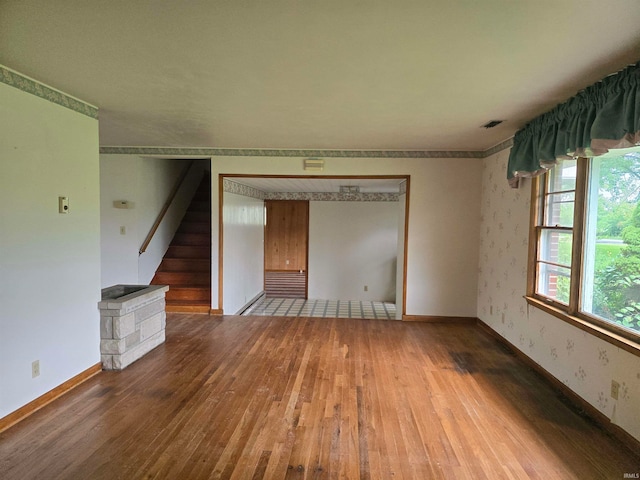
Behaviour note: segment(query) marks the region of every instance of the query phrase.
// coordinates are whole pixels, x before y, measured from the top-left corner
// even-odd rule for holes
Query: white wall
[[[100,155],[100,213],[101,235],[101,288],[117,284],[138,284],[138,238],[137,211],[138,203],[133,201],[132,195],[136,190],[138,182],[139,157],[120,155]],[[113,200],[127,200],[132,202],[133,209],[114,209]],[[126,229],[126,235],[120,235],[120,226]]]
[[[263,200],[231,193],[225,192],[223,201],[224,235],[224,252],[223,265],[225,265],[223,282],[224,288],[224,311],[231,314],[236,313],[249,302],[263,291],[264,279],[264,225],[265,213]]]
[[[180,160],[148,158],[131,155],[100,155],[100,177],[102,280],[102,288],[116,284],[149,284],[167,249],[209,162],[208,160],[198,160],[191,169],[146,252],[141,255],[138,254],[140,248],[182,171],[190,160]],[[128,200],[133,206],[129,209],[118,209],[113,207],[113,202],[119,200]],[[124,226],[126,233],[122,235],[120,230]]]
[[[388,301],[395,302],[396,261],[398,232],[399,202],[311,201],[310,205],[309,222],[309,258],[308,297],[320,299]],[[366,284],[368,291],[363,291]]]
[[[482,164],[480,159],[346,158],[326,158],[322,175],[411,175],[410,209],[409,214],[407,290],[406,314],[411,315],[461,316],[476,317],[477,270],[480,215],[479,211]],[[218,284],[217,240],[218,230],[218,174],[246,174],[305,175],[302,158],[282,157],[270,157],[267,162],[263,157],[220,157],[212,162],[212,212],[213,217],[212,228],[212,308],[218,308],[217,288]]]
[[[640,441],[640,358],[542,311],[528,306],[523,297],[526,292],[529,211],[531,182],[526,179],[517,191],[508,187],[505,177],[509,151],[505,150],[484,160],[482,195],[482,211],[478,295],[478,317],[493,329],[581,397]],[[621,385],[619,400],[610,398],[611,379],[616,379]]]
[[[0,397],[0,417],[5,416],[101,361],[98,304],[100,298],[100,253],[98,137],[98,121],[91,118],[4,84],[0,83]],[[68,196],[70,209],[68,214],[58,214],[58,196]],[[40,376],[32,379],[31,365],[34,360],[40,360]]]

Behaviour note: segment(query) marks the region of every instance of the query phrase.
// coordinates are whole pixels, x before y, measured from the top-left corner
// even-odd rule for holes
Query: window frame
[[[547,195],[547,180],[549,172],[532,179],[531,194],[528,261],[527,270],[527,290],[525,298],[527,303],[640,357],[640,334],[636,334],[614,324],[590,314],[580,311],[580,300],[582,296],[584,255],[586,239],[585,234],[590,169],[591,163],[589,158],[579,157],[577,164],[573,226],[572,257],[570,275],[569,304],[565,304],[537,292],[538,270],[538,257],[540,249],[540,239],[543,231],[555,228],[544,225],[545,199]]]

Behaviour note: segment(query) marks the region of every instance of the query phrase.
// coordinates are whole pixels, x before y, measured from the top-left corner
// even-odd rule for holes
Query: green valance
[[[535,176],[554,166],[559,159],[597,156],[607,153],[609,149],[626,148],[640,145],[640,61],[615,74],[609,76],[580,92],[575,96],[552,110],[536,118],[516,133],[509,159],[507,177],[511,186],[517,188],[520,178]]]

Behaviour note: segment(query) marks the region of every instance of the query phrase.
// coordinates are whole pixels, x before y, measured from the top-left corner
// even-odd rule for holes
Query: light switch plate
[[[59,213],[64,214],[68,213],[69,209],[69,204],[68,197],[63,196],[59,196]]]

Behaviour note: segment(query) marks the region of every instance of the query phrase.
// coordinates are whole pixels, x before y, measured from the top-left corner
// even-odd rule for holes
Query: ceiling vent
[[[482,126],[482,128],[488,129],[493,128],[502,123],[503,123],[503,120],[492,120]]]

